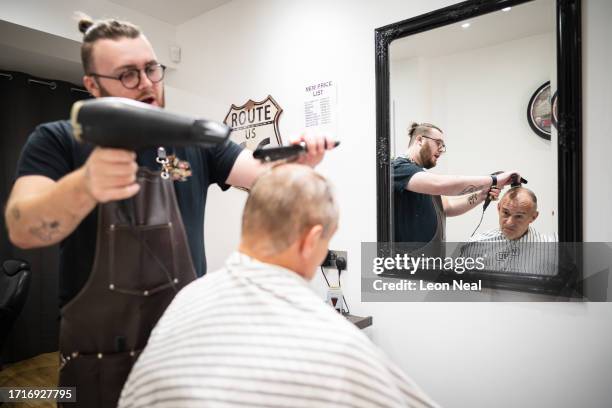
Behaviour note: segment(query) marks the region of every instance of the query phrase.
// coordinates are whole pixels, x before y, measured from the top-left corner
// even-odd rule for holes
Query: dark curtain
[[[2,215],[0,223],[0,261],[14,258],[23,259],[31,263],[32,279],[27,301],[21,314],[11,331],[10,336],[2,352],[2,362],[8,363],[32,357],[41,353],[58,350],[59,316],[58,293],[58,246],[29,250],[21,250],[13,246],[8,239],[4,217],[4,209],[15,178],[16,167],[20,152],[29,135],[37,125],[46,122],[69,118],[70,108],[75,101],[88,98],[89,94],[81,87],[67,82],[33,77],[27,74],[0,70],[0,164],[2,171],[0,182],[0,202],[2,206]]]

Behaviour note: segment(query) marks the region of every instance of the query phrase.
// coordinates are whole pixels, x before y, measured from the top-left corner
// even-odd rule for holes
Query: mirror
[[[501,170],[518,170],[536,196],[539,215],[530,227],[553,240],[564,242],[582,242],[581,169],[581,146],[580,1],[550,0],[473,2],[469,1],[376,29],[377,144],[377,242],[414,242],[395,237],[407,214],[399,209],[394,182],[401,175],[395,161],[410,159],[408,131],[412,122],[430,122],[443,131],[432,136],[443,139],[447,152],[437,154],[436,164],[427,171],[435,174],[483,176]],[[432,241],[467,242],[482,218],[477,234],[501,228],[495,200],[484,213],[482,203],[461,215],[446,218],[444,210],[434,203],[437,233],[426,234]],[[532,281],[550,282],[553,277],[548,274]],[[512,273],[505,273],[503,278],[514,282]],[[499,275],[491,274],[491,287]],[[525,275],[538,275],[529,270]]]

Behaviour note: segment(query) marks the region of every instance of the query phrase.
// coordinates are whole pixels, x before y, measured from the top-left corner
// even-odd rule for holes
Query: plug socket
[[[348,265],[347,262],[347,251],[333,250],[329,250],[327,255],[321,265],[322,267],[329,268],[338,269],[340,266],[340,270],[346,270]]]

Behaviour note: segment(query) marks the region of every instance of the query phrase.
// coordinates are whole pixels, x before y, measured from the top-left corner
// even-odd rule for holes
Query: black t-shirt
[[[194,147],[166,147],[167,152],[176,154],[179,159],[188,161],[192,169],[192,175],[187,181],[174,183],[177,198],[197,275],[202,276],[206,271],[206,263],[203,232],[205,205],[209,185],[216,183],[224,190],[230,187],[224,183],[242,149],[232,141],[224,145],[206,149]],[[16,176],[39,175],[48,177],[56,181],[83,165],[94,148],[91,144],[80,144],[72,135],[72,128],[69,121],[57,121],[38,126],[30,136],[22,151],[18,164]],[[97,232],[97,210],[93,210],[80,224],[77,229],[60,243],[60,306],[64,305],[78,293],[86,282],[92,269],[95,252]],[[156,148],[139,150],[137,160],[140,166],[146,166],[153,170],[159,170],[159,165],[155,162]]]
[[[436,234],[438,222],[433,200],[433,196],[410,191],[405,188],[413,175],[424,170],[423,168],[411,161],[403,157],[398,157],[392,161],[393,194],[394,216],[393,222],[394,226],[394,242],[430,242]]]

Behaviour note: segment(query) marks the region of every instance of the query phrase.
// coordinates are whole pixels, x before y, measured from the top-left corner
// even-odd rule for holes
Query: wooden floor
[[[13,364],[7,365],[0,371],[0,387],[24,387],[41,388],[56,387],[58,382],[59,358],[58,352],[52,352],[39,355],[30,359]],[[22,402],[2,405],[10,408],[41,407],[55,407],[56,403],[46,402]]]

